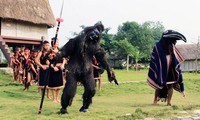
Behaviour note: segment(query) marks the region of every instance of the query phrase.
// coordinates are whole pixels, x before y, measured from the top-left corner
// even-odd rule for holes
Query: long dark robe
[[[185,91],[184,90],[184,85],[180,65],[184,60],[184,59],[178,50],[175,46],[173,46],[173,50],[172,59],[173,65],[171,69],[170,70],[172,71],[167,71],[167,62],[166,55],[162,46],[160,42],[156,43],[153,50],[151,59],[150,64],[148,75],[147,82],[152,88],[157,89],[163,89],[167,84],[169,78],[167,72],[174,75],[174,79],[175,83],[173,83],[173,87],[176,91],[181,92]]]

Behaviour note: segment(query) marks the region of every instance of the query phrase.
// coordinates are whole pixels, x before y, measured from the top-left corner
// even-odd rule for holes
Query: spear
[[[60,27],[60,23],[64,21],[64,19],[60,18],[62,17],[62,13],[64,4],[64,0],[63,1],[62,6],[60,14],[60,17],[56,19],[57,23],[58,22],[55,36],[54,40],[54,44],[55,44],[57,39],[58,33]]]
[[[48,83],[50,71],[49,70],[51,69],[47,68],[46,70],[47,74],[46,72],[45,76],[42,76],[46,78],[45,79],[44,84],[45,82],[44,88],[42,94],[41,102],[40,103],[40,107],[38,113],[39,114],[41,114],[43,104],[45,93],[46,88]]]

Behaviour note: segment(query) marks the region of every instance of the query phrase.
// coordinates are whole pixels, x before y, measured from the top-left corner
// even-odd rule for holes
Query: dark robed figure
[[[82,112],[87,112],[90,104],[92,103],[92,97],[94,96],[95,92],[95,83],[92,64],[93,64],[93,59],[94,55],[95,57],[107,72],[108,73],[108,77],[110,82],[114,80],[116,84],[118,84],[114,76],[114,72],[112,72],[105,57],[105,53],[103,49],[101,47],[99,42],[100,42],[101,35],[104,29],[104,26],[103,26],[101,22],[97,23],[93,26],[87,27],[76,37],[69,40],[64,46],[61,50],[61,56],[69,59],[67,67],[68,74],[67,72],[66,82],[67,81],[62,95],[61,102],[62,107],[60,111],[62,114],[67,113],[67,107],[71,105],[76,92],[77,86],[77,82],[79,81],[83,84],[84,88],[83,100],[83,104],[79,111]]]
[[[171,100],[173,92],[173,89],[177,90],[177,91],[182,93],[184,97],[185,96],[184,91],[184,84],[181,70],[180,65],[184,60],[184,59],[178,50],[175,46],[177,40],[182,40],[186,43],[186,38],[180,33],[176,31],[172,30],[168,30],[163,33],[163,34],[159,42],[156,43],[153,50],[151,59],[150,64],[147,81],[148,84],[155,89],[155,96],[153,104],[155,105],[161,98],[161,100],[166,102],[167,100],[167,105],[171,105]]]

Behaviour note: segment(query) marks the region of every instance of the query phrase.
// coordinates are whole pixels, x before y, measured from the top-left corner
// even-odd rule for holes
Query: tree
[[[164,29],[163,25],[159,22],[156,23],[154,22],[149,21],[142,24],[137,24],[139,23],[132,21],[134,22],[126,22],[122,24],[122,25],[118,27],[118,31],[116,35],[114,37],[115,40],[121,40],[125,39],[129,41],[133,46],[138,48],[141,58],[142,61],[145,62],[149,61],[151,53],[154,43],[160,39],[160,35],[161,35]]]
[[[107,52],[110,54],[111,54],[111,50],[113,47],[112,43],[113,39],[113,36],[115,35],[107,33],[109,32],[110,28],[105,28],[105,29],[102,35],[101,45],[105,50]]]
[[[119,25],[117,34],[110,34],[109,32],[110,28],[105,28],[105,29],[102,35],[101,45],[105,50],[107,52],[107,56],[114,64],[125,61],[128,63],[131,62],[131,63],[135,63],[136,67],[136,71],[137,69],[137,63],[140,62],[145,63],[149,62],[152,50],[155,43],[155,42],[159,41],[164,30],[164,27],[161,22],[155,22],[149,21],[145,22],[142,24],[140,24],[134,21],[130,22],[126,22],[121,25]],[[80,26],[82,29],[86,26],[82,25]],[[135,50],[130,50],[133,48]],[[131,53],[130,51],[135,51]],[[74,35],[76,34],[78,33],[74,33]]]
[[[118,40],[120,41],[115,41],[113,42],[114,48],[114,53],[124,57],[124,60],[126,56],[126,62],[127,60],[126,64],[127,72],[129,69],[129,57],[136,58],[137,56],[138,51],[137,48],[136,48],[127,40]]]

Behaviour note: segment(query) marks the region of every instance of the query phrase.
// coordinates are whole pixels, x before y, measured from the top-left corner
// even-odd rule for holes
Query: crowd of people
[[[13,69],[13,78],[15,82],[20,81],[18,82],[24,86],[23,92],[24,90],[24,92],[28,91],[30,86],[34,84],[38,84],[38,89],[42,94],[43,92],[45,84],[47,87],[47,99],[51,99],[50,91],[52,92],[53,102],[59,103],[60,101],[59,99],[60,91],[64,86],[66,81],[67,69],[66,69],[68,58],[63,58],[59,55],[60,51],[58,47],[59,46],[58,42],[58,38],[55,42],[54,39],[56,38],[52,38],[50,44],[47,40],[43,41],[41,50],[32,50],[28,49],[25,45],[20,46],[20,50],[19,51],[16,47],[13,51],[13,55],[11,58],[11,65],[10,65]],[[101,90],[102,82],[101,76],[102,70],[99,66],[99,65],[94,56],[94,62],[93,66],[94,70],[94,77],[96,82],[99,81],[99,90]],[[51,43],[51,48],[50,46]]]

